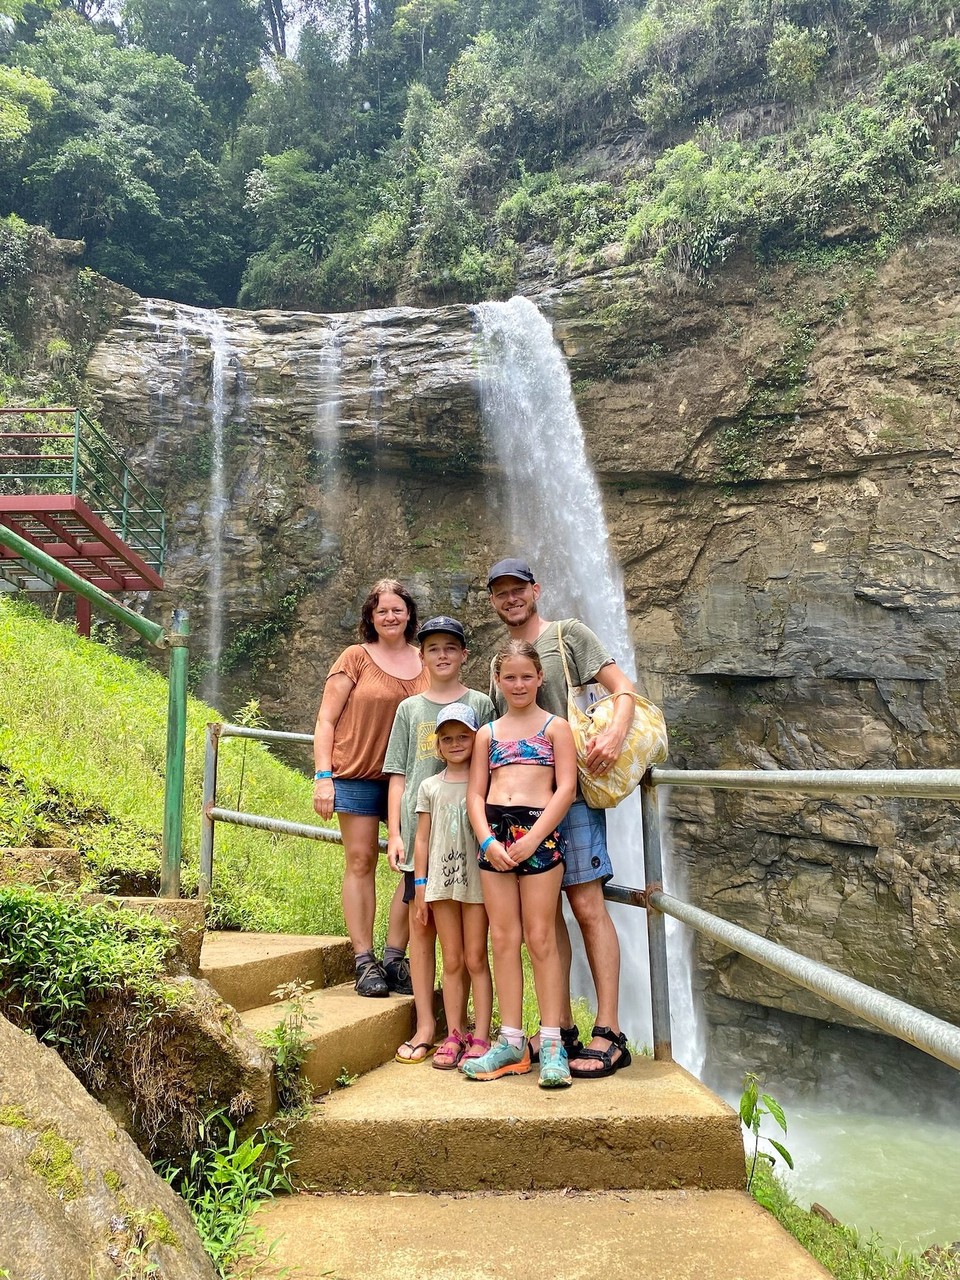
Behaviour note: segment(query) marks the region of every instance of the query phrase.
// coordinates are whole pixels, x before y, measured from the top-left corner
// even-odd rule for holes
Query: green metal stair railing
[[[143,484],[102,432],[80,409],[74,407],[0,408],[0,425],[7,419],[24,424],[14,430],[0,430],[0,494],[69,494],[82,500],[95,514],[118,533],[158,574],[162,574],[166,547],[166,517],[159,497]],[[49,419],[56,428],[58,418],[70,421],[70,430],[47,429]],[[33,429],[33,417],[44,418],[44,430]]]

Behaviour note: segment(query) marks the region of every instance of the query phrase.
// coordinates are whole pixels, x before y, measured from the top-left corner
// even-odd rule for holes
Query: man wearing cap
[[[573,1076],[586,1079],[608,1076],[630,1061],[618,1017],[620,959],[619,941],[603,895],[603,885],[614,875],[607,849],[605,812],[589,808],[579,794],[561,825],[567,848],[563,887],[581,932],[597,995],[597,1018],[592,1040],[585,1050],[579,1044],[569,1002],[570,942],[562,916],[558,914],[558,940],[567,980],[566,1026],[562,1028]],[[537,700],[546,712],[566,718],[568,687],[559,645],[559,627],[572,679],[580,686],[596,681],[611,695],[629,695],[618,699],[613,724],[591,741],[585,763],[591,772],[602,774],[619,756],[633,716],[633,684],[590,629],[575,618],[558,623],[544,620],[537,611],[541,589],[528,563],[512,557],[493,564],[486,581],[494,609],[513,638],[529,641],[538,651],[545,675]],[[494,687],[490,692],[502,710]]]
[[[417,921],[414,908],[414,842],[417,825],[416,803],[420,784],[444,768],[436,750],[436,726],[439,712],[450,704],[465,703],[476,715],[478,724],[488,723],[493,717],[493,706],[486,694],[465,687],[460,674],[468,656],[464,628],[456,618],[440,616],[426,620],[417,631],[422,661],[430,684],[425,692],[407,698],[399,704],[388,743],[382,772],[389,775],[388,802],[388,859],[392,868],[405,874],[404,900],[410,907],[410,969],[416,1008],[417,1026],[412,1039],[399,1047],[397,1058],[400,1062],[419,1063],[429,1055],[435,1031],[433,996],[436,970],[435,953],[436,932],[431,923],[424,927]]]

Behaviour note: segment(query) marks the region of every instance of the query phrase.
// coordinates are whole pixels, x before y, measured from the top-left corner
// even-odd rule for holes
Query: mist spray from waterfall
[[[506,484],[509,528],[504,531],[501,554],[521,554],[529,560],[543,586],[541,612],[549,619],[577,616],[595,631],[618,664],[633,679],[636,673],[621,574],[610,549],[600,490],[586,453],[565,359],[545,318],[529,300],[517,297],[506,303],[481,303],[476,307],[481,340],[481,408],[486,429]],[[610,905],[621,941],[621,1021],[630,1039],[652,1045],[645,914],[633,908]],[[618,882],[638,886],[644,883],[639,797],[636,793],[607,814],[609,846]],[[575,949],[574,992],[593,997],[589,970]],[[674,1019],[675,1056],[689,1062],[689,1030]],[[671,956],[672,987],[690,989],[689,964],[678,970],[677,956]],[[688,1018],[693,1002],[673,996]]]

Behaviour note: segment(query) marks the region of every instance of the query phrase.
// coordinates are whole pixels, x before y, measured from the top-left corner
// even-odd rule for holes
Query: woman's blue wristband
[[[317,771],[315,774],[315,780],[332,779],[333,774],[331,770],[327,770],[325,771]]]
[[[496,841],[495,835],[491,834],[479,845],[479,850],[480,854],[484,854],[487,848]]]
[[[421,878],[414,878],[414,886],[425,886],[427,883],[427,877]]]

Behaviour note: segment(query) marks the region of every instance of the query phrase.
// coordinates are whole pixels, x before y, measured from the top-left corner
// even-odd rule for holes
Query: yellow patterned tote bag
[[[558,643],[568,688],[567,717],[571,727],[576,747],[580,787],[586,803],[593,808],[603,809],[615,806],[636,788],[647,769],[666,760],[668,752],[667,730],[662,712],[657,706],[638,694],[634,694],[635,704],[633,720],[620,755],[614,764],[601,775],[591,774],[584,765],[589,741],[613,723],[616,702],[613,695],[604,696],[591,704],[586,711],[581,708],[576,699],[582,690],[572,684],[561,627],[558,623]]]

